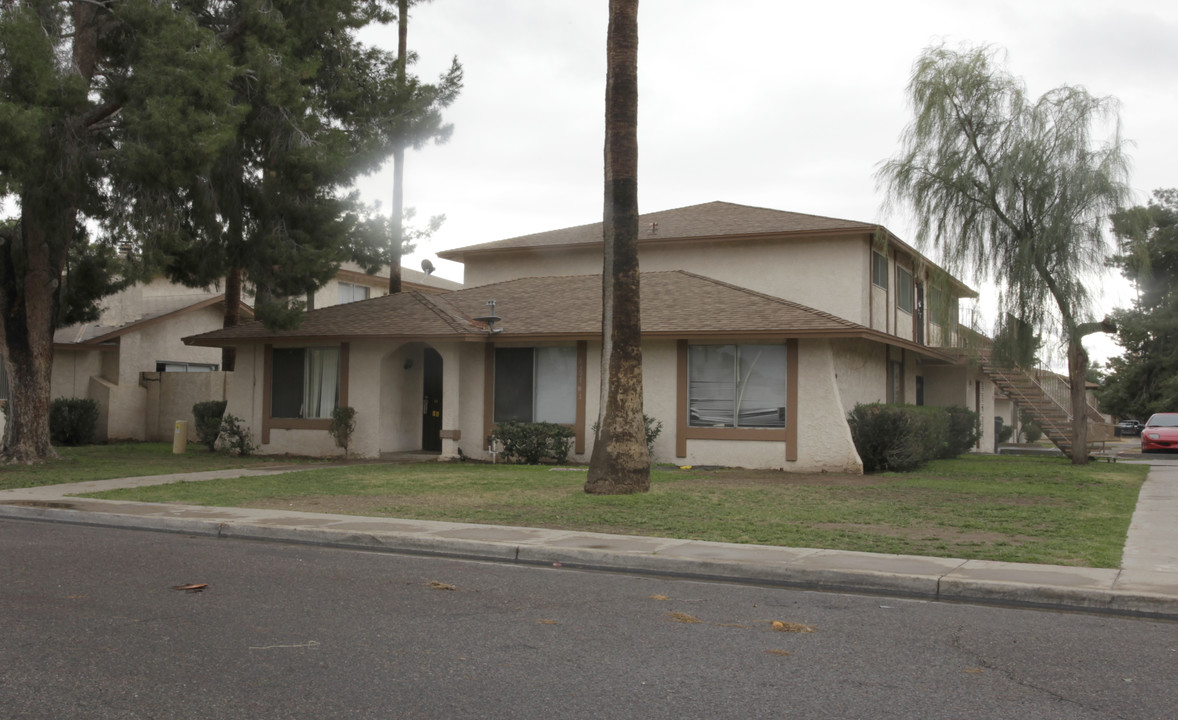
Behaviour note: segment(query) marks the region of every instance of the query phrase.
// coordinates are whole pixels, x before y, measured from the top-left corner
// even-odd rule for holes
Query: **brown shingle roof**
[[[261,340],[286,339],[445,338],[488,338],[486,327],[472,318],[487,315],[486,301],[496,300],[496,314],[502,318],[495,337],[504,339],[561,336],[595,337],[601,334],[601,277],[597,275],[524,278],[437,295],[405,293],[310,311],[298,329],[270,333],[257,321],[184,339],[190,344],[219,346]],[[761,334],[790,335],[855,335],[867,331],[864,327],[817,310],[684,271],[644,273],[641,279],[643,333],[679,336]]]
[[[859,232],[869,233],[877,229],[876,225],[847,220],[755,207],[717,201],[688,207],[644,214],[639,217],[640,242],[646,241],[793,233]],[[601,244],[603,239],[601,222],[528,235],[439,252],[437,256],[461,262],[466,254],[509,249]]]

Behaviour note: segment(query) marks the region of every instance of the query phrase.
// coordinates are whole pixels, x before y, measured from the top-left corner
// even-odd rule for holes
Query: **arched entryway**
[[[398,347],[386,354],[381,363],[379,443],[381,454],[419,451],[440,452],[442,448],[441,436],[444,388],[443,357],[433,348],[421,342],[411,342]]]
[[[424,350],[422,367],[423,375],[423,392],[422,405],[423,411],[421,445],[422,450],[440,452],[442,448],[441,432],[442,428],[443,388],[443,361],[441,355],[435,350],[427,346]]]

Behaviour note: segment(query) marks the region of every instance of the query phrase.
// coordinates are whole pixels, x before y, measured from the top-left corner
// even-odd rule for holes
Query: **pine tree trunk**
[[[1073,465],[1083,465],[1088,463],[1089,456],[1087,444],[1087,400],[1085,387],[1088,362],[1088,356],[1082,345],[1082,338],[1074,331],[1069,342],[1068,356],[1070,393],[1072,417],[1072,444],[1071,457]]]
[[[5,286],[3,302],[3,335],[9,375],[9,399],[3,456],[6,461],[29,463],[58,457],[51,444],[49,428],[54,320],[57,288],[60,284],[65,252],[73,233],[74,215],[68,200],[59,197],[47,198],[44,193],[26,192],[22,197],[22,220],[20,230],[23,247],[24,274]],[[6,252],[20,251],[9,243]],[[11,258],[3,264],[12,269]]]
[[[223,323],[224,328],[236,326],[240,321],[240,308],[242,293],[242,277],[240,268],[231,268],[225,277],[225,309]],[[230,372],[235,370],[236,348],[228,346],[222,349],[222,371]]]
[[[392,236],[390,240],[390,265],[389,294],[402,293],[402,273],[401,268],[404,239],[403,233],[404,215],[403,185],[405,154],[405,146],[402,138],[394,138],[396,144],[393,150],[394,172],[393,185]],[[407,73],[407,33],[409,0],[398,0],[398,57],[399,67],[397,79],[399,85],[398,92],[403,92]]]
[[[605,264],[603,268],[603,352],[608,354],[607,399],[592,453],[585,492],[596,494],[625,494],[650,491],[650,459],[644,433],[638,247],[637,160],[637,94],[638,0],[611,0],[607,48],[607,70],[604,217]]]

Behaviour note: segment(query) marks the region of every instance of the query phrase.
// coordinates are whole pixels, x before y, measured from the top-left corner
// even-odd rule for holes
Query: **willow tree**
[[[584,491],[595,494],[626,494],[649,491],[650,462],[643,421],[638,245],[637,161],[637,98],[638,0],[610,0],[607,51],[604,214],[602,409]]]
[[[900,155],[882,164],[877,176],[891,203],[908,203],[917,217],[917,242],[939,249],[951,271],[971,271],[976,279],[995,281],[1001,291],[1000,312],[1058,336],[1067,346],[1072,418],[1072,462],[1087,463],[1085,376],[1089,360],[1081,342],[1088,333],[1111,330],[1110,324],[1093,321],[1089,289],[1112,250],[1104,231],[1109,218],[1128,197],[1128,162],[1120,136],[1117,103],[1114,98],[1098,98],[1078,87],[1060,86],[1033,100],[1022,82],[1000,66],[997,50],[986,47],[956,51],[933,46],[917,60],[907,92],[916,116],[902,134]],[[1094,135],[1108,133],[1099,142]]]

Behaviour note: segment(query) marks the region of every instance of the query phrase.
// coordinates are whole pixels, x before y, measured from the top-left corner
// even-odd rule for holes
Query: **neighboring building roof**
[[[434,273],[427,277],[422,271],[402,266],[402,286],[404,291],[417,290],[427,293],[435,294],[463,288],[462,283],[442,278]],[[365,273],[356,263],[346,263],[337,273],[336,279],[341,281],[358,283],[387,289],[389,278],[389,269],[387,265],[376,273]]]
[[[258,321],[184,338],[185,344],[219,346],[271,341],[330,341],[376,339],[434,339],[482,341],[489,340],[589,339],[601,337],[602,288],[600,275],[524,278],[437,295],[409,292],[309,311],[299,329],[270,332]],[[643,335],[685,338],[706,336],[775,337],[865,337],[906,347],[941,358],[944,352],[920,346],[799,304],[684,271],[643,273],[641,277]],[[496,300],[496,334],[489,334],[487,325],[473,318],[487,316],[487,301]]]
[[[716,201],[682,208],[643,214],[639,218],[639,242],[695,238],[714,238],[789,233],[874,232],[878,226],[859,222]],[[555,247],[577,245],[600,245],[603,240],[603,223],[596,223],[528,235],[439,252],[437,256],[462,262],[466,255],[508,249]]]
[[[98,323],[81,323],[56,330],[54,336],[55,347],[62,349],[99,345],[115,339],[120,336],[181,315],[224,303],[224,293],[215,296],[202,298],[194,302],[192,296],[179,296],[154,303],[154,311],[135,320],[118,326],[105,326]],[[244,317],[253,318],[253,312],[251,307],[242,302],[240,311]]]
[[[707,241],[731,241],[745,238],[860,234],[871,235],[883,233],[889,243],[933,266],[937,266],[881,225],[828,217],[716,201],[707,203],[639,215],[639,243],[643,245]],[[468,246],[439,252],[438,257],[464,263],[468,256],[511,251],[601,246],[603,242],[603,222],[589,224]],[[976,297],[977,293],[955,278],[950,278],[962,296]]]

